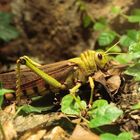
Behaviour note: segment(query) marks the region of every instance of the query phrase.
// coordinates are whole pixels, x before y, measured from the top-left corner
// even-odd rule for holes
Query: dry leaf
[[[15,115],[16,111],[16,106],[14,102],[13,104],[12,104],[8,106],[4,109],[5,112],[11,114],[11,115]]]
[[[106,81],[107,88],[108,87],[111,92],[116,91],[120,88],[121,83],[121,79],[120,76],[116,75],[115,75],[111,77]]]
[[[33,130],[29,131],[30,132],[26,131],[28,132],[24,134],[19,140],[38,140],[42,139],[46,132],[46,130],[38,130],[37,132],[35,131],[31,131]]]
[[[78,125],[77,125],[74,130],[69,140],[99,140],[99,136],[95,134],[90,131],[83,128],[82,126]]]
[[[51,132],[45,136],[44,135],[44,139],[55,140],[66,140],[67,138],[66,139],[67,133],[59,126],[55,126],[57,127],[53,128]]]
[[[5,140],[12,140],[17,137],[17,133],[15,129],[11,120],[9,120],[5,121],[5,122],[1,124],[2,126],[2,130],[3,128]]]
[[[15,118],[14,122],[17,132],[24,132],[29,130],[30,129],[37,127],[37,128],[41,126],[42,126],[43,123],[46,127],[46,129],[48,125],[49,127],[52,123],[53,124],[54,121],[62,119],[60,118],[65,116],[61,113],[49,113],[51,114],[41,115],[43,114],[37,115],[29,115],[25,117],[21,116],[16,117],[16,120]],[[51,123],[48,123],[49,122]]]
[[[106,85],[106,80],[105,79],[106,75],[101,71],[100,70],[96,72],[93,77],[95,81],[97,81],[104,85]]]

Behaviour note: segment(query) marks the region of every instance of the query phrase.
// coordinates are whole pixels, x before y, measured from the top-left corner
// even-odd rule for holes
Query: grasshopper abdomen
[[[43,79],[31,70],[29,69],[22,69],[21,72],[21,92],[22,95],[20,96],[28,97],[39,96],[37,95],[43,96],[49,92],[54,91],[58,91],[59,89],[54,88],[50,85],[46,83]],[[60,61],[62,62],[58,62],[51,64],[45,65],[40,67],[42,70],[62,83],[66,83],[65,82],[67,78],[70,74],[71,73],[73,73],[74,67],[75,64],[71,63],[67,61]],[[12,89],[16,91],[16,79],[17,81],[16,75],[16,71],[13,71],[1,74],[0,75],[0,81],[2,82],[3,88],[10,89]],[[7,100],[15,99],[16,98],[15,93],[11,93],[6,95],[5,96]]]

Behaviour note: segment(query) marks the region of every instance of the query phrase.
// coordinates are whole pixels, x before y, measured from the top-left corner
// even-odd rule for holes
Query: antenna
[[[119,52],[115,52],[117,53],[114,52],[112,53],[108,53],[109,55],[112,54],[125,54],[127,53]]]
[[[120,40],[117,42],[104,53],[107,53],[114,47],[121,42],[120,41]]]

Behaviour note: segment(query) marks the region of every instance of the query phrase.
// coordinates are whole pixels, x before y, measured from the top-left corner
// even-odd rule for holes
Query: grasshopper
[[[5,96],[7,100],[9,100],[15,98],[19,99],[20,97],[25,95],[29,97],[34,95],[34,94],[43,96],[44,95],[51,91],[55,92],[61,90],[68,89],[70,90],[70,94],[75,94],[81,85],[85,83],[89,83],[91,88],[91,92],[90,99],[89,103],[92,104],[94,89],[94,80],[92,77],[96,71],[100,70],[98,69],[103,69],[109,60],[107,50],[106,52],[102,51],[99,52],[91,50],[88,50],[84,52],[78,57],[63,61],[58,62],[51,64],[45,65],[41,65],[35,62],[28,57],[26,56],[20,57],[17,61],[17,67],[16,71],[12,71],[7,73],[0,74],[0,80],[2,83],[4,88],[12,89],[16,90],[16,93],[12,94],[12,93],[8,95],[7,93]],[[21,69],[20,69],[20,65],[25,65],[29,68]]]

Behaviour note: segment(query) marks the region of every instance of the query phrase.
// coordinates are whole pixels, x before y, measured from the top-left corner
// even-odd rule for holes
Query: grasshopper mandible
[[[89,103],[92,104],[92,101],[94,89],[94,80],[92,77],[97,70],[102,69],[104,68],[108,61],[108,55],[106,50],[106,52],[102,51],[99,52],[91,50],[88,50],[84,52],[78,57],[74,58],[64,61],[62,61],[51,64],[41,66],[26,56],[20,57],[17,61],[17,71],[13,71],[8,73],[0,74],[0,80],[2,83],[4,88],[12,89],[16,90],[16,94],[11,94],[5,98],[9,99],[14,97],[19,98],[19,97],[24,95],[31,96],[35,94],[44,96],[43,95],[47,94],[48,91],[54,91],[66,89],[70,89],[70,94],[75,94],[81,85],[85,83],[89,82],[91,88],[91,92],[90,99]],[[20,71],[20,65],[25,65],[29,68],[27,69],[21,69]]]

